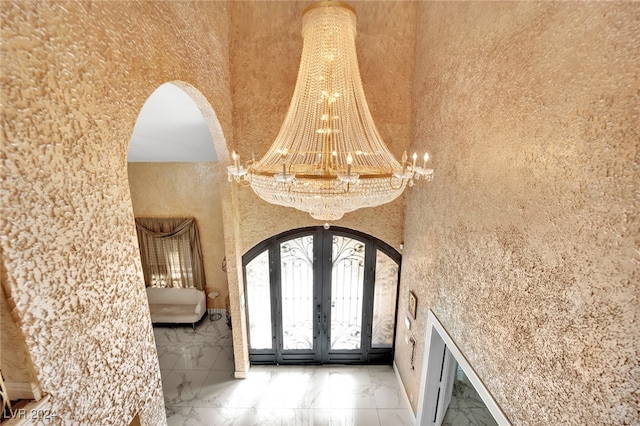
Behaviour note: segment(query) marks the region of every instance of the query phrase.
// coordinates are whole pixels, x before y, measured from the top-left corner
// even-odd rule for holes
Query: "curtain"
[[[166,287],[187,288],[194,287],[202,291],[205,286],[205,279],[199,235],[195,218],[135,218],[136,226],[146,287]]]

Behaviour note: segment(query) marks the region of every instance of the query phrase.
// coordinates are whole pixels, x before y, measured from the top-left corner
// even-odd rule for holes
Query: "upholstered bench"
[[[205,292],[194,288],[165,288],[147,287],[146,290],[149,304],[151,319],[153,323],[190,323],[194,324],[200,320],[206,311],[206,301]]]

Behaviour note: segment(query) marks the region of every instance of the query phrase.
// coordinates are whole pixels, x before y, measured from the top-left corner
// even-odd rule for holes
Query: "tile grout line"
[[[270,412],[276,413],[276,424],[285,424],[285,413],[290,411],[297,412],[302,411],[313,417],[320,412],[331,425],[331,419],[339,420],[342,412],[354,421],[358,416],[358,412],[369,412],[368,416],[374,413],[370,411],[375,407],[375,414],[378,424],[382,425],[383,418],[389,420],[390,412],[406,412],[407,416],[402,415],[406,421],[411,410],[406,402],[406,393],[397,378],[397,372],[394,365],[395,386],[387,382],[388,378],[386,370],[380,369],[380,375],[376,374],[376,368],[368,368],[372,366],[363,366],[358,372],[367,373],[370,391],[367,398],[371,398],[374,406],[370,408],[358,408],[351,406],[342,408],[330,406],[326,408],[316,408],[312,406],[287,407],[283,406],[271,407],[260,407],[254,406],[246,409],[234,406],[210,407],[214,410],[228,409],[235,413],[231,422],[238,421],[238,411],[243,409],[243,413]],[[220,331],[218,327],[208,328],[201,325],[194,337],[187,342],[180,342],[180,337],[176,337],[178,341],[172,341],[159,343],[155,341],[158,345],[167,344],[178,344],[182,349],[199,344],[201,339],[217,339],[216,334],[221,334],[226,343],[230,343],[225,329]],[[405,409],[399,406],[395,409],[391,408],[382,408],[376,398],[376,386],[391,387],[394,392],[402,393]],[[186,406],[172,407],[177,410],[179,416],[187,416],[180,424],[184,425],[192,423],[188,420],[203,416],[201,409],[209,407],[194,407],[195,401],[189,401]],[[215,367],[221,358],[227,355],[224,348],[220,344],[216,351],[216,355],[211,367],[207,369],[207,377],[216,372],[227,372],[227,370],[220,370]],[[205,387],[215,383],[215,379],[208,383],[206,377],[197,391],[196,398],[204,397],[202,393]],[[339,368],[332,367],[328,369],[329,374],[336,372],[348,373],[353,370],[351,366]],[[180,362],[180,357],[168,371],[164,370],[167,375],[177,372],[176,368]],[[206,371],[197,369],[184,368],[179,370],[194,371]],[[289,366],[286,373],[291,373]],[[207,421],[204,417],[199,421]],[[183,351],[180,356],[186,356]],[[394,408],[397,403],[393,403]]]

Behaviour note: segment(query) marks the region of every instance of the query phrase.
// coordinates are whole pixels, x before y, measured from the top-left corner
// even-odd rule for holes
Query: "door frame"
[[[502,426],[510,426],[511,424],[477,374],[433,312],[429,309],[428,313],[425,342],[425,350],[423,360],[423,366],[420,383],[420,390],[418,402],[418,408],[415,426],[434,426],[440,399],[438,395],[444,385],[440,381],[443,364],[443,353],[445,348],[449,350],[470,381],[497,423]]]
[[[370,235],[344,227],[332,227],[325,230],[321,225],[290,230],[271,237],[261,242],[246,252],[242,258],[242,265],[246,294],[247,290],[246,265],[261,254],[269,250],[269,272],[272,306],[271,311],[272,333],[272,348],[258,350],[249,348],[249,356],[251,364],[355,363],[392,364],[395,347],[395,328],[391,348],[371,348],[373,302],[375,279],[376,255],[378,249],[398,264],[398,271],[394,323],[397,323],[401,267],[401,254],[389,244]],[[327,296],[323,289],[323,283],[327,278],[331,281],[332,269],[332,256],[324,256],[323,253],[332,253],[332,239],[325,237],[329,234],[358,239],[365,244],[365,260],[363,300],[370,299],[371,311],[363,310],[363,325],[361,346],[362,350],[357,354],[352,351],[329,350],[329,340],[330,334],[326,332],[326,327],[330,327],[331,321],[330,303],[325,303],[316,299]],[[284,354],[281,348],[280,327],[276,326],[282,308],[279,298],[272,295],[281,293],[279,243],[303,236],[314,236],[314,321],[313,330],[314,340],[313,351],[288,351]],[[318,306],[322,309],[321,316],[317,318]],[[246,305],[247,324],[250,314]],[[319,332],[321,327],[325,328],[323,333]]]

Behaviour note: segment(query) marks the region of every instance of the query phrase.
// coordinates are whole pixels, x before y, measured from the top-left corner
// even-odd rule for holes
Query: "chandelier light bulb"
[[[402,157],[402,175],[405,175],[406,171],[406,163],[408,158],[407,153],[405,150]]]
[[[239,157],[235,151],[234,149],[232,152],[232,158],[234,161],[235,166],[236,168],[236,172],[240,173],[239,172],[239,167],[240,169],[239,161]]]

